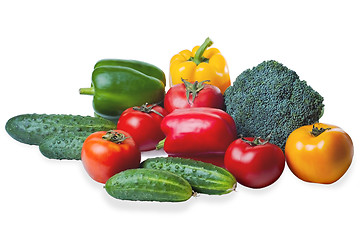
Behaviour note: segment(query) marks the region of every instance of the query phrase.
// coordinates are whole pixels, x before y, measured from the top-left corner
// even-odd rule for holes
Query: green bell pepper
[[[162,81],[166,87],[166,80],[164,72],[159,68],[158,67],[146,62],[135,60],[115,59],[103,59],[101,60],[100,60],[95,64],[94,69],[98,67],[109,66],[119,66],[128,67],[134,69],[147,75],[150,76],[154,77]]]
[[[163,101],[165,93],[165,77],[160,69],[150,64],[138,61],[130,60],[105,59],[100,61],[96,64],[92,74],[92,83],[90,88],[80,88],[80,94],[93,95],[93,107],[96,116],[98,116],[117,122],[122,112],[128,108],[136,106],[140,106],[146,103],[153,104],[157,104]]]

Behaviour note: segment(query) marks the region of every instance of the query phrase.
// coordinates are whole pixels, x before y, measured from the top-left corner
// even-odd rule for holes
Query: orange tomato
[[[297,129],[290,134],[285,145],[285,151],[286,161],[291,171],[299,178],[308,182],[327,184],[335,182],[343,176],[351,164],[354,150],[352,141],[349,135],[343,130],[337,126],[320,123],[317,124],[304,126]]]
[[[113,130],[109,131],[101,131],[93,133],[87,137],[83,144],[81,155],[82,162],[85,169],[91,178],[100,183],[106,183],[107,180],[114,175],[122,171],[139,167],[141,159],[141,154],[134,140],[128,133],[121,130]]]

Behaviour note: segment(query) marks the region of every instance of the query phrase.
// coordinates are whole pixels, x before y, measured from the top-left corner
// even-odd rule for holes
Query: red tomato
[[[176,109],[190,108],[197,107],[210,107],[215,108],[224,109],[224,98],[219,88],[213,85],[207,84],[200,82],[190,83],[183,79],[183,83],[175,85],[169,89],[165,96],[164,101],[164,107],[167,111],[169,113]]]
[[[104,183],[112,176],[124,170],[139,167],[141,158],[141,154],[136,144],[129,134],[120,130],[113,130],[108,132],[104,131],[95,132],[88,137],[83,144],[81,155],[82,162],[88,174],[97,182]]]
[[[164,140],[165,136],[160,127],[161,122],[163,117],[167,115],[167,111],[163,108],[159,106],[155,105],[150,105],[146,104],[140,107],[129,108],[124,111],[121,115],[118,121],[117,125],[117,129],[122,130],[130,134],[138,146],[140,151],[146,151],[155,149],[159,141]]]
[[[285,166],[285,157],[283,152],[279,147],[264,140],[257,138],[253,144],[248,142],[254,142],[254,138],[246,138],[244,139],[238,139],[231,143],[225,154],[224,162],[225,166],[236,178],[239,183],[250,188],[262,188],[270,185],[276,181],[281,175]]]

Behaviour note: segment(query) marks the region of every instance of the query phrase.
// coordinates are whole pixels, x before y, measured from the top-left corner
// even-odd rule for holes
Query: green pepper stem
[[[79,93],[83,95],[94,95],[95,91],[93,87],[89,87],[91,88],[81,88],[79,89]]]
[[[204,42],[199,48],[196,52],[194,57],[193,60],[196,64],[197,65],[201,63],[201,61],[202,63],[204,58],[203,55],[204,51],[213,44],[213,42],[208,36]]]

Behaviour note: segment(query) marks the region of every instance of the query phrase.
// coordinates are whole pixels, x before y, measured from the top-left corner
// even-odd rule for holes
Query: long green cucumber
[[[169,171],[179,175],[188,181],[192,187],[195,192],[213,195],[220,195],[228,193],[236,189],[237,182],[234,176],[229,172],[226,169],[207,163],[190,159],[181,158],[177,157],[156,157],[154,158],[150,158],[146,160],[141,163],[140,167],[147,169],[160,169]]]
[[[193,195],[192,189],[189,183],[183,178],[177,175],[167,171],[155,169],[143,169],[140,168],[136,169],[131,169],[123,171],[109,178],[105,185],[105,188],[108,194],[115,198],[124,200],[141,201],[177,202],[186,201]]]
[[[91,132],[112,130],[116,128],[116,124],[106,119],[87,116],[60,114],[23,114],[10,118],[7,122],[5,128],[9,135],[16,140],[23,143],[34,145],[39,145],[46,136],[70,133]]]
[[[40,143],[39,148],[41,153],[46,157],[52,159],[66,159],[70,160],[72,159],[77,160],[81,160],[81,153],[83,144],[86,139],[92,132],[82,132],[75,134],[71,133],[56,135],[52,135],[47,137]]]

